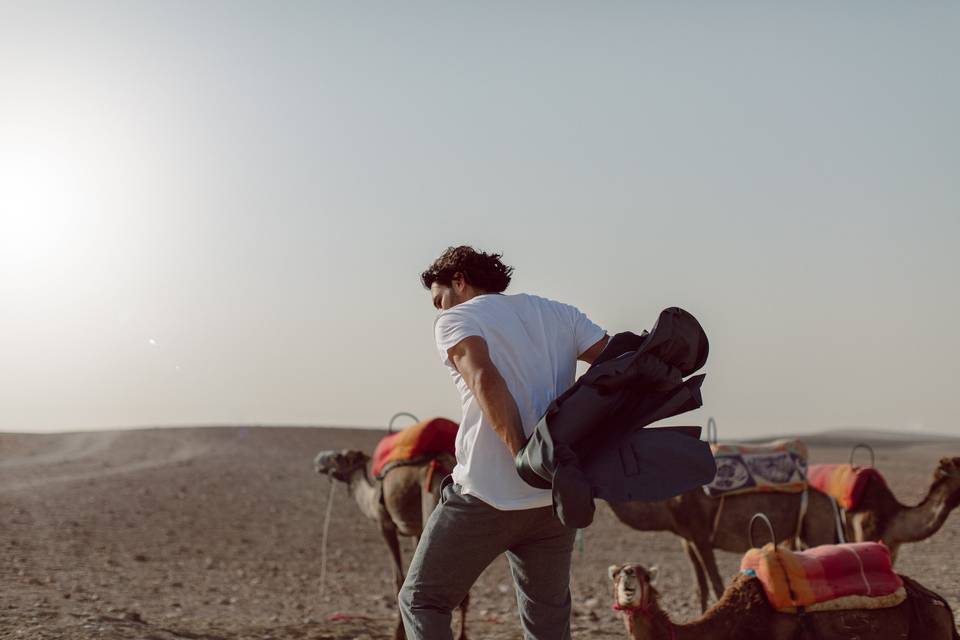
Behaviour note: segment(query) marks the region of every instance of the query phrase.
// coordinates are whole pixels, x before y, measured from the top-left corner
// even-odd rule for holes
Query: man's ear
[[[461,272],[455,272],[451,279],[451,288],[452,286],[456,292],[461,292],[466,284],[465,275]]]
[[[614,565],[610,565],[608,568],[608,576],[611,580],[615,579],[616,575],[620,572],[621,567]]]
[[[651,585],[655,584],[659,573],[659,569],[657,565],[652,565],[648,570],[649,582]]]

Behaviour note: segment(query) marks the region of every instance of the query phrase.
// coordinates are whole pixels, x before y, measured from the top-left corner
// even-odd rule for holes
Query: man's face
[[[469,299],[466,293],[463,280],[462,278],[454,278],[450,285],[444,285],[434,282],[431,286],[431,294],[433,305],[437,310],[447,310]]]

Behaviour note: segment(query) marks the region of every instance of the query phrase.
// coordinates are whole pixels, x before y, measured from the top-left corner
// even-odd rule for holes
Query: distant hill
[[[738,441],[746,443],[766,442],[772,439],[787,438],[798,438],[811,445],[842,446],[852,446],[859,443],[864,443],[874,447],[894,447],[918,444],[934,444],[941,443],[953,445],[960,445],[960,435],[941,434],[918,431],[900,432],[875,429],[859,429],[851,428],[830,430],[808,434],[796,434],[771,437],[743,439]]]

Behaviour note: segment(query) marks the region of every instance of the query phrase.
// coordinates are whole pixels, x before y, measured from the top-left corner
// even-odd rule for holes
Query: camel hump
[[[795,552],[768,544],[763,549],[752,549],[746,553],[741,563],[742,572],[759,580],[772,607],[782,612],[794,613],[799,606],[810,612],[832,610],[888,608],[902,603],[906,597],[903,580],[893,572],[889,550],[881,543],[868,542],[851,544],[825,545],[801,552]]]
[[[748,444],[712,444],[711,448],[716,461],[717,471],[713,481],[704,488],[708,495],[715,496],[762,492],[798,493],[803,491],[807,485],[807,465],[808,449],[801,440],[782,439],[766,443]]]
[[[453,453],[444,451],[438,454],[435,459],[445,473],[450,473],[456,465],[456,458]]]
[[[735,453],[752,455],[761,454],[772,454],[786,451],[792,453],[802,460],[806,461],[809,455],[808,448],[804,442],[798,439],[785,438],[766,442],[745,444],[717,443],[711,444],[711,448],[715,455],[733,454]]]
[[[825,494],[834,498],[840,506],[847,510],[857,509],[870,481],[875,480],[885,485],[885,480],[880,472],[872,467],[864,467],[848,464],[815,464],[809,466],[808,475],[810,486]]]
[[[436,417],[416,424],[381,439],[374,452],[372,470],[374,476],[380,478],[395,464],[424,462],[434,458],[443,453],[455,454],[455,441],[458,428],[457,423],[442,417]]]

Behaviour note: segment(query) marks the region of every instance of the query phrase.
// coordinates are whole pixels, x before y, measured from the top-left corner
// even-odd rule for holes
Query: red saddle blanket
[[[837,606],[819,608],[879,608],[893,606],[903,601],[905,595],[901,578],[893,572],[889,551],[881,542],[858,543],[820,546],[801,552],[794,552],[768,544],[762,549],[752,549],[746,553],[741,562],[741,571],[756,576],[761,582],[770,604],[780,611],[792,611],[799,607],[811,608],[823,603],[841,601]]]
[[[871,467],[863,467],[846,464],[813,464],[808,467],[808,478],[810,486],[836,499],[840,506],[848,510],[857,508],[867,485],[873,478],[884,484],[885,481],[879,471]]]
[[[429,459],[443,453],[455,454],[455,440],[458,429],[458,424],[444,418],[434,418],[416,424],[383,438],[374,450],[372,472],[375,477],[380,477],[395,464]]]

